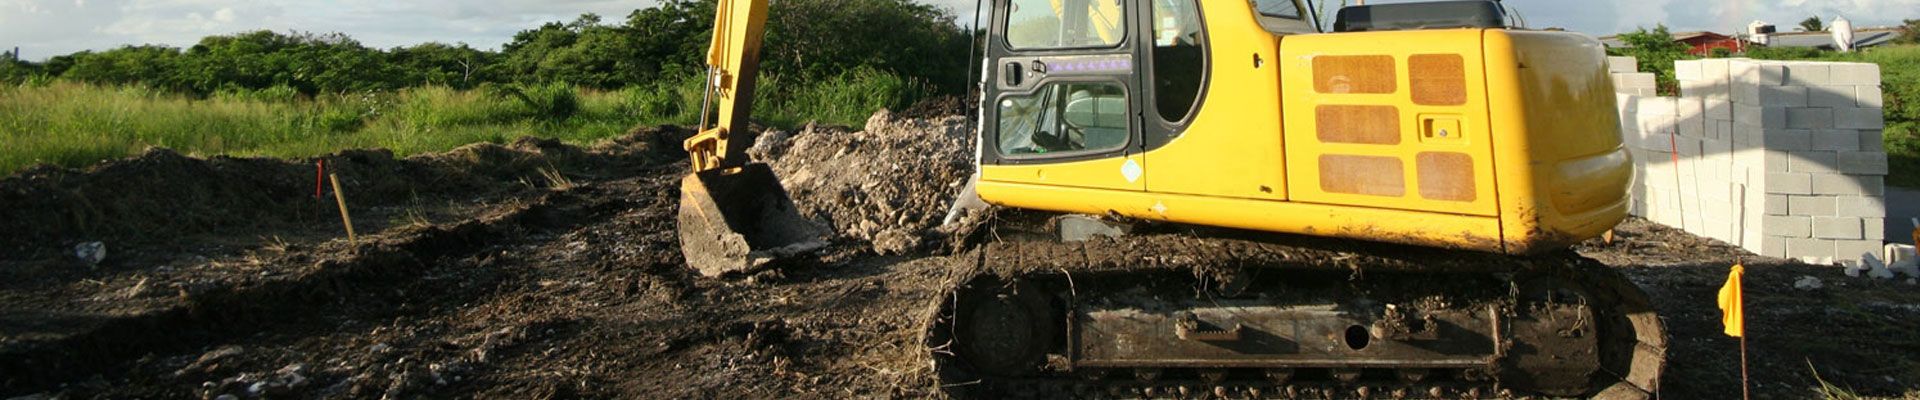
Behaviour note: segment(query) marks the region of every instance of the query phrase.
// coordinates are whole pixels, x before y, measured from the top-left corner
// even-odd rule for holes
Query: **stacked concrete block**
[[[1657,82],[1655,74],[1638,72],[1637,59],[1633,57],[1608,57],[1610,73],[1617,93],[1648,97],[1657,96]]]
[[[1878,68],[1873,64],[1763,61],[1740,59],[1678,61],[1675,71],[1681,90],[1678,98],[1640,96],[1637,89],[1620,91],[1623,139],[1636,159],[1633,212],[1652,221],[1741,246],[1759,254],[1822,263],[1854,261],[1880,247],[1885,210],[1883,197],[1887,160],[1881,140],[1883,124]]]

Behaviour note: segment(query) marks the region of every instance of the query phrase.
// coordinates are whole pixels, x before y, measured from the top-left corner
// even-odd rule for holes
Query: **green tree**
[[[772,71],[794,75],[810,81],[838,75],[865,66],[933,84],[944,92],[957,93],[967,85],[962,81],[970,62],[965,59],[971,42],[966,32],[953,21],[953,16],[937,8],[904,0],[786,0],[773,3],[766,46],[767,68]]]
[[[389,59],[405,77],[398,83],[404,86],[427,85],[443,85],[456,88],[471,88],[494,79],[493,70],[489,68],[498,58],[496,53],[475,49],[466,44],[452,45],[440,43],[427,43],[414,46],[396,48],[389,51]]]
[[[1810,16],[1810,17],[1800,22],[1799,25],[1801,31],[1812,32],[1824,31],[1824,22],[1817,16]]]
[[[1909,19],[1904,20],[1900,28],[1900,36],[1895,40],[1899,43],[1910,44],[1920,44],[1920,19]]]
[[[141,84],[157,88],[178,90],[185,88],[175,76],[181,56],[179,49],[167,46],[148,45],[144,46],[128,46],[97,53],[84,51],[73,55],[73,64],[64,70],[61,76],[67,79],[84,82],[109,85]]]
[[[1666,95],[1678,94],[1678,84],[1673,71],[1675,61],[1696,58],[1688,54],[1689,46],[1675,40],[1667,27],[1662,24],[1651,30],[1643,28],[1619,35],[1619,39],[1628,46],[1609,50],[1616,55],[1637,57],[1640,71],[1655,74],[1659,93]]]
[[[11,85],[17,85],[25,81],[29,78],[40,74],[40,66],[36,64],[18,59],[18,55],[9,50],[4,57],[0,57],[0,84]]]

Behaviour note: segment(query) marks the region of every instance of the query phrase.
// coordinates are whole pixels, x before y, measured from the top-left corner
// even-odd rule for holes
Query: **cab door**
[[[1139,114],[1142,98],[1135,75],[1137,35],[1130,31],[1134,0],[996,0],[987,51],[987,67],[981,153],[981,179],[987,181],[1067,187],[1144,191],[1144,165]]]

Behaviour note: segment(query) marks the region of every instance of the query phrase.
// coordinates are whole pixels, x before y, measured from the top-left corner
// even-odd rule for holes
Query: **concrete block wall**
[[[1657,95],[1657,84],[1655,75],[1651,73],[1642,73],[1638,71],[1638,65],[1636,57],[1619,57],[1609,56],[1609,69],[1612,76],[1614,85],[1617,93],[1649,97]]]
[[[1680,97],[1649,96],[1636,87],[1618,89],[1623,138],[1635,161],[1632,213],[1650,220],[1737,245],[1759,254],[1822,264],[1855,261],[1881,247],[1885,214],[1884,187],[1888,161],[1880,140],[1884,129],[1879,68],[1874,64],[1713,59],[1676,62],[1675,74],[1680,84]],[[1636,73],[1616,59],[1611,64],[1616,82],[1631,81]]]

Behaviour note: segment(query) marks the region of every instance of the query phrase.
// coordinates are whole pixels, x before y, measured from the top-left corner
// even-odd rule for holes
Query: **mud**
[[[940,397],[920,331],[959,267],[978,261],[944,244],[991,241],[978,230],[946,242],[933,227],[970,168],[971,148],[963,116],[934,119],[888,118],[867,133],[821,128],[792,134],[789,146],[763,149],[809,215],[835,227],[842,239],[832,248],[765,273],[736,279],[697,279],[678,256],[673,218],[683,155],[673,145],[684,131],[657,128],[584,149],[532,140],[398,160],[370,150],[332,156],[366,227],[358,245],[343,239],[332,206],[312,200],[312,160],[200,159],[160,151],[86,170],[37,169],[0,181],[0,335],[0,397],[97,398],[754,398]],[[1623,272],[1652,295],[1673,338],[1662,395],[1671,398],[1724,398],[1738,389],[1738,342],[1721,334],[1713,295],[1736,258],[1748,265],[1749,349],[1757,398],[1816,398],[1813,368],[1828,382],[1871,396],[1900,396],[1920,388],[1912,354],[1920,354],[1920,289],[1902,283],[1843,278],[1839,269],[1765,259],[1668,229],[1630,220],[1615,244],[1584,244],[1575,250]],[[1384,249],[1381,258],[1430,265],[1445,254],[1401,246],[1325,241],[1321,249]],[[106,241],[109,261],[90,268],[65,253],[78,241]],[[1089,247],[1081,259],[1149,260],[1133,247]],[[1819,291],[1793,290],[1792,281],[1811,274],[1828,283]],[[573,185],[555,185],[538,173],[551,162]],[[915,237],[917,244],[879,247],[882,235]],[[1136,240],[1177,244],[1168,228]],[[1263,239],[1239,238],[1245,246],[1263,246]]]

